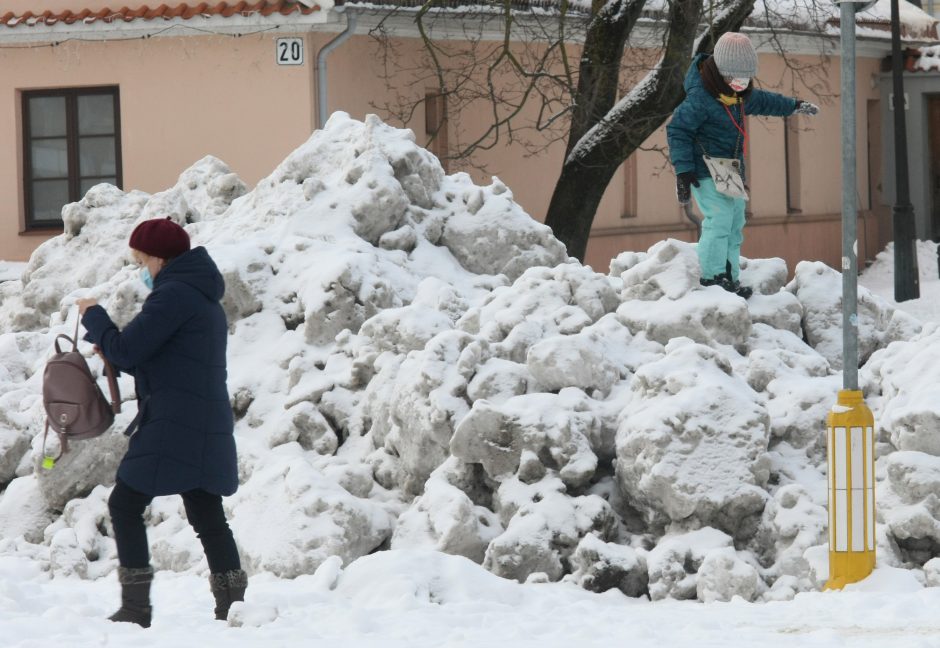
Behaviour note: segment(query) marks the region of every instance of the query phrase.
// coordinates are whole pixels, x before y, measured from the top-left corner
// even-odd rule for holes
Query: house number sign
[[[278,65],[304,65],[304,43],[303,38],[276,38],[276,60]]]

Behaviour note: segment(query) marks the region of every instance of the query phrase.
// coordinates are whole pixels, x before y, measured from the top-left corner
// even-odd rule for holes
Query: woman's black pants
[[[233,535],[225,517],[221,496],[199,489],[181,493],[188,520],[202,543],[211,573],[219,573],[241,569],[240,561]],[[143,515],[153,496],[138,492],[118,479],[108,501],[109,510],[114,531],[120,566],[127,568],[147,568],[150,564],[149,549]]]

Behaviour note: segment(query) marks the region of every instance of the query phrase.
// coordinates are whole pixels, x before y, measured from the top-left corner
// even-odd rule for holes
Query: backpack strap
[[[116,373],[112,365],[107,359],[99,348],[96,347],[98,355],[101,357],[104,367],[104,371],[107,379],[110,395],[110,400],[112,412],[116,414],[121,413],[121,398],[119,386],[116,377]]]
[[[56,432],[60,443],[60,450],[58,455],[54,457],[48,456],[45,453],[46,440],[50,427],[48,419],[47,417],[46,419],[42,445],[42,457],[43,455],[42,467],[48,470],[53,468],[55,464],[68,449],[68,440],[66,435]]]
[[[54,346],[57,353],[61,355],[62,351],[59,345],[59,339],[63,339],[72,343],[72,352],[77,351],[77,344],[80,318],[77,318],[75,331],[73,337],[70,337],[65,334],[61,334],[57,335],[54,341]]]

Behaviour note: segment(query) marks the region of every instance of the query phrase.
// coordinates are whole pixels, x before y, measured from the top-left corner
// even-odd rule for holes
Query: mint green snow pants
[[[741,198],[733,198],[718,192],[711,178],[698,178],[699,187],[692,186],[692,194],[704,218],[702,223],[700,239],[697,246],[702,279],[710,279],[725,272],[730,263],[732,280],[738,280],[740,251],[743,240],[743,230],[745,223],[745,200]]]

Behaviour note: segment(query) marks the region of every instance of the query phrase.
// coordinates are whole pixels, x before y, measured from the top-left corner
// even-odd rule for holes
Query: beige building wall
[[[304,66],[278,66],[275,61],[275,38],[291,34],[278,32],[237,38],[226,36],[195,36],[126,41],[78,42],[33,49],[0,49],[0,123],[4,124],[4,140],[15,144],[0,149],[0,188],[8,200],[0,205],[0,259],[23,260],[52,233],[23,234],[22,161],[20,90],[112,84],[120,87],[124,188],[155,192],[170,188],[182,171],[208,153],[220,158],[251,186],[269,173],[286,155],[309,137],[316,121],[316,53],[336,32],[307,32]],[[788,213],[782,119],[751,118],[752,217],[745,234],[745,256],[785,256],[792,269],[797,257],[838,259],[841,144],[838,102],[823,105],[821,116],[799,119],[799,172],[801,213]],[[659,130],[635,156],[629,175],[622,167],[611,181],[597,215],[586,261],[599,270],[606,270],[610,258],[625,250],[644,250],[666,236],[694,240],[694,230],[675,201],[674,175],[667,159],[664,128]],[[508,184],[517,200],[535,218],[543,221],[560,168],[565,144],[560,140],[533,158],[520,143],[499,146],[479,156],[487,171],[466,168],[477,183],[488,184],[493,174]],[[329,60],[329,110],[343,110],[360,119],[394,97],[383,81],[378,45],[369,36],[355,36],[335,50]],[[866,101],[879,98],[868,83],[859,82],[859,151],[865,151],[867,139]],[[471,133],[484,127],[489,113],[476,110],[449,116],[452,123]],[[791,79],[778,56],[761,55],[761,79]],[[424,56],[417,41],[403,41],[398,53],[416,63]],[[400,75],[393,85],[420,98],[427,89]],[[423,108],[419,108],[410,124],[419,143],[426,143]],[[858,59],[860,81],[878,70],[876,59]],[[867,166],[863,155],[858,170],[860,196],[867,201]],[[829,86],[837,92],[839,83],[838,58],[832,58],[829,67]],[[811,91],[798,87],[769,89],[813,100]],[[626,209],[628,201],[635,201],[635,210]]]
[[[253,183],[270,172],[278,161],[310,135],[313,112],[309,78],[310,67],[284,67],[275,65],[273,35],[233,38],[225,36],[165,38],[121,42],[67,43],[55,47],[28,49],[0,49],[0,124],[4,124],[3,142],[10,143],[0,149],[0,193],[9,198],[0,205],[0,259],[23,260],[52,232],[23,234],[21,90],[104,85],[119,85],[124,188],[155,192],[172,187],[181,172],[208,153],[228,163],[245,181]]]

